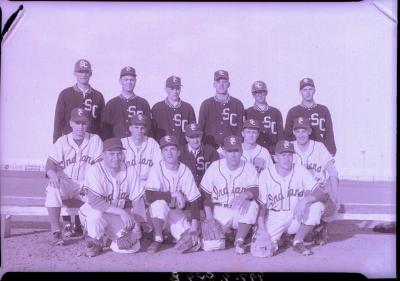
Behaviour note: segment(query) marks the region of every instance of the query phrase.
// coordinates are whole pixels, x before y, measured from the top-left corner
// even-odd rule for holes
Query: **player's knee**
[[[46,190],[46,194],[45,205],[47,207],[62,207],[63,204],[61,199],[61,195],[59,190],[49,185]]]
[[[88,224],[99,224],[101,222],[103,215],[104,214],[100,211],[95,209],[92,209],[91,211],[85,214],[86,216],[86,220]]]
[[[150,204],[150,214],[152,218],[158,218],[164,220],[168,217],[169,207],[166,201],[164,200],[157,200]]]
[[[308,215],[307,213],[304,219],[303,217],[303,223],[307,225],[316,225],[320,224],[320,221],[325,209],[325,208],[324,204],[320,202],[316,202],[316,203],[311,204],[309,208]]]
[[[257,219],[259,208],[258,204],[253,200],[252,202],[251,200],[249,207],[245,213],[239,215],[239,222],[242,223],[251,224],[255,224]]]

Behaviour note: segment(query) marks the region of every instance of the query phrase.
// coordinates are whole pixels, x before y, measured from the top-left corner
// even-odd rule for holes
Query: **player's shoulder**
[[[202,101],[201,105],[207,105],[213,103],[215,100],[213,96],[212,97],[206,98],[206,99]]]
[[[137,95],[136,94],[135,98],[137,102],[144,104],[149,104],[149,103],[144,97]]]
[[[97,96],[99,98],[103,98],[103,94],[98,90],[92,87],[91,86],[91,90],[94,96]]]
[[[106,106],[111,106],[117,104],[118,104],[122,101],[121,100],[120,96],[116,96],[112,98],[106,103]]]
[[[281,112],[278,108],[271,106],[269,106],[269,108],[271,111],[271,113],[277,114],[281,114]]]
[[[159,147],[159,143],[153,138],[148,136],[147,139],[147,145],[149,145]]]
[[[153,106],[152,108],[153,110],[155,109],[164,108],[162,107],[167,107],[165,103],[165,100],[161,100],[163,101],[156,102]]]
[[[327,106],[322,104],[318,104],[320,103],[316,104],[316,109],[320,111],[329,112],[329,110]]]
[[[294,106],[289,109],[288,113],[294,113],[294,112],[302,110],[304,108],[299,104],[298,104]]]
[[[124,148],[127,148],[129,144],[129,141],[130,137],[123,137],[125,138],[121,138],[121,141]]]
[[[102,143],[102,141],[99,135],[92,133],[86,133],[86,135],[88,138],[90,142]]]
[[[323,151],[328,151],[328,150],[325,144],[321,142],[313,140],[310,140],[311,144],[314,146],[314,150]]]
[[[75,91],[73,86],[69,86],[71,87],[67,87],[62,90],[61,89],[60,96],[62,95],[63,96],[71,94],[73,94]]]
[[[243,104],[241,100],[240,99],[233,96],[230,96],[230,102],[233,102],[231,103],[241,105],[243,106]]]
[[[182,100],[181,103],[181,107],[185,108],[189,108],[189,109],[194,107],[189,103],[185,101]]]

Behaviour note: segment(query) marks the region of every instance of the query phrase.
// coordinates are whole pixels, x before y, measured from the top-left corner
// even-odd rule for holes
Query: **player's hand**
[[[242,192],[232,200],[232,209],[241,209],[243,205],[244,205],[247,200],[245,192]]]
[[[294,210],[293,216],[296,220],[301,222],[301,221],[306,210],[309,205],[304,199],[299,201],[298,202]]]
[[[129,213],[124,210],[123,209],[120,215],[121,219],[122,219],[123,225],[125,229],[125,230],[129,231],[133,229],[134,225],[134,221],[132,217]]]
[[[179,209],[183,209],[185,206],[186,201],[183,194],[182,193],[178,191],[173,193],[173,197],[176,198],[176,202],[177,206]]]

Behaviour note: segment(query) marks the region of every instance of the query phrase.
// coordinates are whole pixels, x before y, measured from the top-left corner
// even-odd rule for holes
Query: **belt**
[[[231,205],[229,204],[218,203],[214,203],[214,205],[215,205],[227,208],[231,208]]]

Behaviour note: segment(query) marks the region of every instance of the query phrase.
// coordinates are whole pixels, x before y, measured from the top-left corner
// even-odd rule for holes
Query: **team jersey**
[[[242,159],[247,162],[248,162],[254,166],[259,174],[261,171],[270,166],[273,165],[273,162],[270,154],[267,149],[257,144],[256,147],[250,150],[245,149],[243,143],[242,145],[243,150]]]
[[[61,136],[53,145],[53,149],[48,158],[55,163],[64,173],[67,176],[77,182],[82,184],[88,167],[101,159],[102,155],[102,142],[99,136],[95,134],[86,133],[82,143],[78,146],[74,140],[73,141],[72,133]]]
[[[167,99],[155,104],[152,109],[152,117],[154,134],[155,138],[158,142],[163,136],[168,135],[172,135],[178,138],[180,145],[186,144],[185,135],[185,128],[188,124],[196,122],[196,118],[193,107],[188,103],[181,100],[175,108]]]
[[[122,169],[115,178],[113,177],[101,161],[89,168],[85,180],[84,187],[86,188],[96,196],[102,198],[107,203],[112,206],[122,208],[126,207],[126,204],[128,200],[133,202],[139,199],[144,193],[144,188],[139,183],[134,167],[127,167],[124,163]]]
[[[276,211],[293,211],[298,202],[305,196],[305,192],[308,191],[312,192],[319,185],[310,172],[301,165],[294,163],[292,169],[288,176],[283,177],[278,174],[275,165],[268,168],[261,172],[259,179],[259,196],[258,201],[269,209]]]
[[[222,204],[231,205],[233,199],[248,188],[258,187],[257,180],[257,171],[251,164],[241,160],[238,168],[232,171],[227,167],[226,159],[220,159],[222,160],[215,161],[210,165],[202,179],[200,186],[202,190],[211,196],[212,202]]]
[[[267,105],[265,110],[260,109],[257,105],[248,108],[245,112],[246,119],[253,119],[257,120],[261,123],[261,127],[260,134],[256,142],[267,149],[271,155],[275,155],[275,146],[278,141],[282,139],[284,134],[283,127],[283,120],[281,112],[277,108]]]
[[[217,151],[210,145],[201,145],[199,149],[196,154],[192,153],[189,149],[189,145],[188,144],[180,148],[181,153],[178,159],[187,166],[188,166],[192,173],[195,179],[196,185],[199,186],[203,176],[205,172],[211,163],[219,159],[219,155]]]
[[[326,180],[326,173],[325,166],[331,161],[335,161],[323,143],[311,140],[310,139],[309,145],[306,151],[301,151],[297,143],[297,141],[293,141],[295,151],[294,158],[294,162],[302,165],[313,174],[315,179],[320,183],[324,183]]]
[[[204,133],[203,139],[203,143],[212,145],[217,148],[222,146],[225,137],[232,135],[240,136],[243,125],[244,111],[244,107],[241,101],[231,96],[229,96],[227,101],[224,103],[217,101],[215,97],[208,98],[202,102],[199,114],[199,125]]]
[[[115,97],[108,101],[105,107],[102,118],[102,137],[104,140],[112,137],[123,138],[130,136],[131,134],[129,130],[130,120],[134,115],[139,114],[143,114],[151,120],[151,115],[149,103],[143,98],[135,95],[128,99],[127,99],[121,95],[116,97]],[[149,122],[148,128],[151,132],[151,125]]]
[[[90,87],[88,92],[84,96],[81,90],[75,85],[75,86],[64,89],[59,95],[56,106],[54,122],[53,143],[55,143],[58,138],[71,132],[72,130],[69,124],[71,111],[75,108],[79,107],[82,108],[90,113],[90,124],[88,128],[88,132],[100,135],[101,118],[105,103],[103,96],[100,92]]]
[[[290,109],[287,116],[286,120],[285,129],[285,135],[288,140],[295,140],[293,133],[293,122],[295,118],[301,117],[305,117],[310,119],[310,123],[312,128],[312,132],[310,136],[311,139],[324,143],[330,153],[334,156],[336,153],[336,146],[334,137],[333,126],[331,116],[329,111],[327,107],[323,105],[319,104],[315,104],[309,108],[302,105],[298,105]]]
[[[164,192],[176,192],[181,191],[184,195],[187,202],[193,202],[201,196],[199,191],[197,187],[193,176],[190,170],[187,166],[180,162],[178,169],[173,171],[167,169],[163,160],[160,160],[150,171],[149,176],[145,186],[146,186],[146,190]]]
[[[134,166],[141,181],[144,182],[147,180],[149,174],[150,168],[154,166],[154,164],[159,162],[162,158],[160,149],[158,143],[154,139],[150,137],[146,137],[146,139],[139,148],[133,143],[132,137],[129,137],[121,139],[123,146],[126,150],[125,151],[125,162],[127,166]]]

